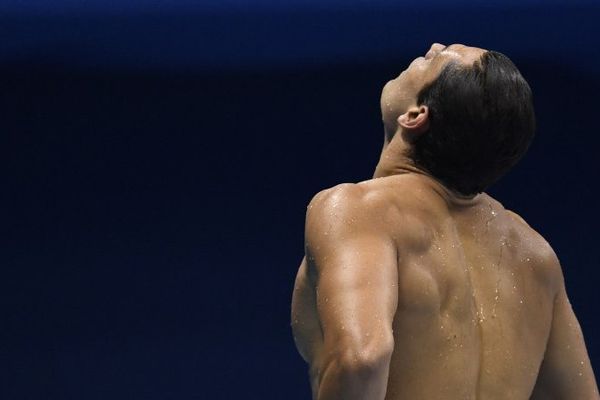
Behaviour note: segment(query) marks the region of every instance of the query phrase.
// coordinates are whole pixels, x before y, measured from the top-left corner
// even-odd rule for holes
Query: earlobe
[[[420,134],[426,131],[429,127],[429,111],[427,105],[422,105],[417,107],[411,107],[407,112],[403,114],[398,117],[398,124],[408,133],[416,134]]]

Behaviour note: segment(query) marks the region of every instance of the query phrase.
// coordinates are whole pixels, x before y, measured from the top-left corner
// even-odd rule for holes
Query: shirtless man
[[[483,191],[508,171],[525,153],[534,134],[535,122],[529,87],[511,61],[499,53],[461,45],[433,45],[424,57],[416,58],[400,76],[384,85],[381,100],[385,137],[381,157],[372,180],[351,184],[343,184],[317,194],[308,207],[306,221],[305,256],[298,271],[292,302],[292,327],[299,352],[308,363],[313,399],[464,400],[519,400],[534,399],[599,400],[598,390],[581,331],[568,299],[559,262],[548,242],[517,215]]]

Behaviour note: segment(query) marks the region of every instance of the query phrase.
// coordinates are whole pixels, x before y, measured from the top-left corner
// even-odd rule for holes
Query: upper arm
[[[561,271],[558,289],[554,303],[552,324],[543,361],[541,365],[536,384],[531,398],[548,400],[555,399],[598,399],[598,390],[580,326],[568,299]],[[560,265],[556,265],[556,266],[560,273]]]
[[[385,208],[374,202],[365,201],[359,188],[354,185],[343,185],[316,196],[309,207],[306,224],[306,250],[309,266],[316,270],[316,280],[317,310],[323,333],[324,346],[323,353],[337,357],[371,357],[376,358],[382,355],[390,355],[393,348],[392,323],[397,303],[397,258],[395,245],[384,229]]]
[[[294,287],[292,298],[291,317],[291,325],[295,342],[297,349],[304,360],[311,363],[320,345],[321,339],[321,330],[319,322],[313,318],[316,307],[315,291],[308,273],[306,258],[303,258],[296,277]]]

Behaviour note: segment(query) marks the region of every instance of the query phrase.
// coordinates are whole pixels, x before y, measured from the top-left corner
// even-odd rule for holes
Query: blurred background
[[[3,207],[0,282],[0,398],[5,399],[308,399],[310,393],[305,365],[295,350],[289,326],[289,307],[295,273],[303,253],[303,225],[306,204],[316,192],[342,182],[356,182],[371,177],[383,139],[379,109],[380,88],[435,42],[462,43],[498,50],[512,58],[533,88],[539,125],[536,139],[524,161],[488,192],[523,217],[553,245],[562,263],[572,304],[582,324],[593,365],[600,370],[598,267],[598,149],[599,33],[600,4],[594,0],[423,1],[359,0],[217,0],[195,1],[5,0],[0,3],[0,64]]]

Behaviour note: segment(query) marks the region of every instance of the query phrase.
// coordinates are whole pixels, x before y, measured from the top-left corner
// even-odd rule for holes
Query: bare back
[[[397,306],[392,323],[394,346],[390,362],[386,399],[446,399],[526,400],[532,398],[552,328],[554,306],[562,277],[556,256],[546,241],[520,218],[485,193],[472,200],[456,200],[442,186],[425,176],[407,174],[360,183],[368,196],[382,197],[388,205],[382,214],[397,251]],[[292,314],[295,337],[300,351],[313,368],[322,346],[322,334],[318,320],[314,283],[311,279],[311,266],[305,260],[297,278]]]
[[[404,207],[413,208],[410,214],[415,216],[409,229],[400,221],[390,221],[390,225],[397,226],[399,257],[398,306],[393,326],[396,346],[391,363],[387,399],[528,399],[535,384],[551,326],[553,303],[556,287],[552,271],[548,270],[548,257],[552,257],[552,251],[541,237],[490,196],[480,195],[476,202],[447,202],[429,192],[430,188],[423,186],[416,202],[400,200]],[[412,189],[420,183],[413,176]]]

